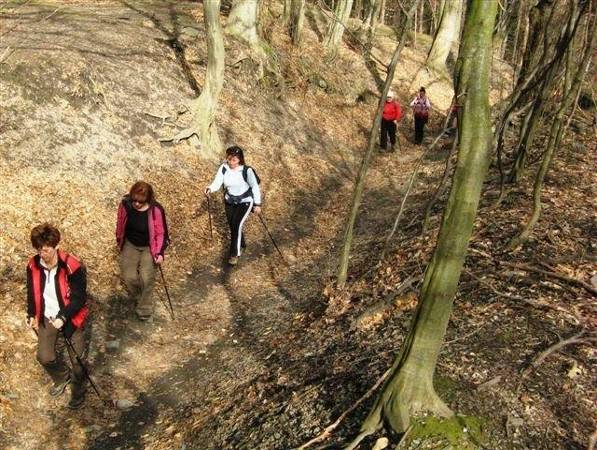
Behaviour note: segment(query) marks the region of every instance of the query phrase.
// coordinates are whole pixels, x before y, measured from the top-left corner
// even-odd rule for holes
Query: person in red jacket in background
[[[380,145],[382,150],[387,150],[387,141],[389,136],[391,151],[395,151],[397,121],[399,121],[401,117],[401,109],[399,104],[396,100],[393,92],[389,90],[384,106],[381,123]]]

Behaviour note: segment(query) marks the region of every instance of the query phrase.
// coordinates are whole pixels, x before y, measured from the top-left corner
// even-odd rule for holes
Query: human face
[[[38,253],[40,257],[46,266],[51,267],[55,266],[57,263],[57,256],[58,252],[57,247],[53,247],[45,245],[38,249]]]
[[[240,158],[237,156],[232,155],[227,157],[227,161],[230,168],[233,169],[237,168],[240,164]]]
[[[132,204],[134,208],[138,210],[142,210],[146,209],[147,205],[147,201],[145,197],[141,194],[134,194],[132,197]]]

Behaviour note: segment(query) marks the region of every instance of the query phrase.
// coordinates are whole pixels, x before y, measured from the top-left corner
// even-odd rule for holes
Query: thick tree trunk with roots
[[[338,1],[334,10],[334,17],[331,21],[323,43],[331,54],[335,54],[342,39],[345,27],[350,15],[350,12],[352,8],[353,0],[338,0]]]
[[[512,239],[508,246],[513,249],[518,247],[528,239],[540,217],[541,209],[541,192],[544,179],[553,159],[555,153],[560,144],[565,128],[564,122],[566,112],[572,107],[571,115],[574,111],[573,103],[577,97],[590,64],[592,51],[595,39],[595,27],[596,19],[594,14],[590,17],[589,34],[589,38],[586,44],[581,64],[578,66],[573,79],[568,89],[552,122],[548,143],[540,166],[535,179],[533,190],[533,207],[529,221],[519,235]]]
[[[419,302],[409,333],[392,367],[392,374],[384,386],[371,411],[362,426],[361,436],[374,432],[385,422],[398,432],[404,432],[409,426],[411,417],[419,413],[428,412],[442,416],[449,416],[451,412],[434,390],[433,375],[446,330],[478,207],[483,182],[487,171],[492,138],[488,96],[489,88],[489,77],[492,55],[492,34],[497,8],[497,0],[472,0],[467,12],[463,40],[457,66],[456,92],[463,105],[458,158],[452,185],[434,253],[426,271]]]
[[[460,19],[462,14],[463,0],[453,0],[445,2],[438,30],[435,35],[433,43],[427,58],[426,65],[431,69],[438,72],[443,72],[446,68],[445,64],[451,49],[457,43],[460,33]]]
[[[226,32],[249,45],[254,52],[262,57],[264,52],[261,39],[258,33],[258,26],[259,8],[260,0],[236,0],[229,14],[226,27]]]
[[[305,0],[291,0],[290,12],[289,25],[288,23],[289,30],[289,34],[292,40],[293,45],[298,46],[301,42],[304,17]]]
[[[338,286],[343,286],[347,279],[349,260],[355,222],[362,198],[366,176],[373,153],[377,145],[377,139],[381,121],[381,117],[386,97],[391,85],[398,60],[406,42],[406,35],[417,5],[420,0],[415,0],[405,19],[399,39],[399,43],[392,57],[374,120],[370,133],[367,149],[364,156],[356,179],[351,202],[351,206],[345,227],[337,277],[337,282]]]
[[[192,101],[189,110],[192,115],[191,124],[188,128],[181,131],[175,136],[171,138],[161,139],[163,141],[172,141],[176,143],[182,140],[197,136],[204,156],[215,156],[221,154],[221,143],[215,122],[215,115],[219,97],[224,81],[225,53],[222,28],[220,22],[220,0],[211,0],[204,3],[204,20],[207,37],[208,58],[207,71],[203,88],[200,96]]]

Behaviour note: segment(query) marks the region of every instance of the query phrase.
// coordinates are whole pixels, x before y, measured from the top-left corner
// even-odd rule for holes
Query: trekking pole
[[[82,359],[78,353],[75,349],[71,341],[66,335],[63,328],[61,330],[63,336],[68,348],[74,354],[77,361],[82,370],[84,375],[90,383],[93,389],[97,395],[104,403],[108,404],[112,404],[112,401],[105,399],[100,393],[96,385],[93,381],[86,366],[82,360]]]
[[[166,294],[168,300],[169,308],[170,313],[173,320],[174,320],[174,313],[172,304],[167,285],[161,265],[158,265],[159,270],[161,275],[162,281]]]
[[[275,248],[279,254],[282,260],[286,265],[287,263],[283,255],[275,241],[268,228],[261,214],[257,214],[262,224],[270,238]]]
[[[207,198],[208,213],[209,223],[209,227],[211,240],[213,241],[213,237],[212,220],[211,210],[210,197],[208,193]]]

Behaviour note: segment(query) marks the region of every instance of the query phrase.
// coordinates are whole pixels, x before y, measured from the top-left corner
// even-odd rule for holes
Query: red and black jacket
[[[63,319],[65,323],[64,330],[68,337],[75,329],[83,327],[88,315],[86,284],[86,269],[77,258],[60,250],[58,250],[58,265],[55,282],[57,298],[60,306],[58,317]],[[43,321],[45,305],[43,296],[43,292],[46,280],[46,273],[40,262],[40,256],[36,255],[30,259],[27,267],[28,317],[36,317],[38,324],[43,327]]]

